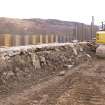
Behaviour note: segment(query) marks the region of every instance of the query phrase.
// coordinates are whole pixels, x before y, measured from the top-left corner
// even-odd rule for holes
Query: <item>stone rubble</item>
[[[47,44],[39,45],[25,46],[6,48],[0,48],[0,88],[3,86],[8,88],[7,92],[8,91],[12,89],[14,89],[19,86],[23,86],[28,83],[36,82],[40,79],[48,76],[55,73],[55,74],[61,72],[61,74],[64,74],[62,70],[69,68],[70,68],[75,65],[77,65],[84,62],[89,61],[90,58],[91,60],[91,56],[87,54],[84,50],[84,45],[85,47],[86,43],[82,46],[82,43],[75,43],[77,44],[69,43],[63,43],[59,44],[57,43],[55,44]],[[21,85],[22,84],[24,85]]]

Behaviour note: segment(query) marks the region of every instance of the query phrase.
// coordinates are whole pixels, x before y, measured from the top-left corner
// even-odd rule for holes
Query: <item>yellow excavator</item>
[[[96,32],[96,42],[97,46],[96,51],[96,55],[100,57],[105,57],[105,26],[102,21],[102,27],[100,31]]]

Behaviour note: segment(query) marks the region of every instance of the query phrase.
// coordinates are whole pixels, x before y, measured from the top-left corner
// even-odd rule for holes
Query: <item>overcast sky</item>
[[[57,19],[71,21],[75,21],[82,22],[90,24],[91,20],[91,17],[94,16],[95,18],[95,23],[98,24],[102,21],[105,21],[105,0],[0,0],[0,17],[4,17],[19,18],[34,18],[53,19]]]

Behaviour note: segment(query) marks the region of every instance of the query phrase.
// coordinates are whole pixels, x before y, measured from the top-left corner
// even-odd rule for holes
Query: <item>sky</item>
[[[20,18],[34,18],[51,19],[58,19],[68,21],[73,21],[82,22],[90,25],[92,18],[93,15],[95,19],[95,24],[101,24],[101,21],[105,21],[105,12],[104,14],[105,8],[105,0],[0,0],[0,17]]]

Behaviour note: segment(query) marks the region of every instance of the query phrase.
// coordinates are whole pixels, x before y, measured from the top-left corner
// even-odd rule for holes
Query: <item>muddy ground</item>
[[[105,59],[99,58],[95,56],[95,50],[92,50],[87,44],[75,44],[71,43],[71,44],[57,44],[38,46],[29,46],[18,47],[7,49],[5,49],[1,50],[0,55],[0,105],[105,105]]]
[[[91,59],[93,60],[92,61],[86,62],[73,67],[69,69],[63,69],[63,72],[60,74],[59,72],[49,76],[49,77],[45,79],[43,77],[43,80],[36,84],[34,84],[28,88],[25,89],[21,91],[0,99],[0,105],[105,105],[105,59],[102,59],[95,57]]]

